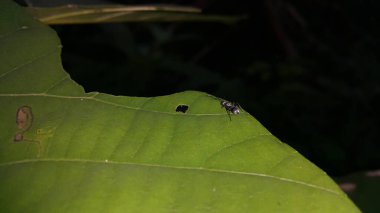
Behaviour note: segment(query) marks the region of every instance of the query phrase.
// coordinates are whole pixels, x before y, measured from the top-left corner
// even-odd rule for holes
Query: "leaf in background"
[[[7,212],[228,212],[359,212],[357,208],[326,174],[288,146],[270,134],[262,125],[246,112],[233,116],[231,121],[218,100],[204,93],[191,91],[153,98],[121,97],[98,93],[85,93],[82,87],[72,81],[62,67],[59,55],[61,46],[54,31],[32,19],[13,3],[1,0],[0,7],[0,173],[0,209]],[[175,112],[179,105],[189,106],[186,112]]]
[[[30,14],[45,24],[79,24],[102,23],[129,22],[158,22],[191,21],[220,22],[228,24],[235,22],[245,17],[230,16],[208,15],[200,14],[201,10],[197,8],[181,6],[161,5],[126,6],[120,5],[99,5],[91,6],[67,5],[67,6],[43,8],[41,7],[30,7],[26,8]]]
[[[369,213],[375,213],[380,212],[380,203],[378,202],[378,198],[380,190],[380,170],[372,170],[374,171],[369,171],[358,173],[353,174],[342,177],[336,179],[340,186],[348,195],[364,212]]]

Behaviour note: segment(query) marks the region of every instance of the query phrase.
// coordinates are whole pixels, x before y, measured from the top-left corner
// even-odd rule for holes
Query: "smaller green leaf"
[[[228,24],[233,23],[244,17],[230,16],[206,15],[202,14],[200,9],[192,7],[165,5],[152,5],[134,6],[112,5],[81,6],[77,5],[64,5],[66,6],[48,8],[38,7],[34,7],[26,8],[29,13],[43,23],[52,25],[57,24],[84,24],[103,23],[126,22],[156,22],[195,21],[220,22]]]

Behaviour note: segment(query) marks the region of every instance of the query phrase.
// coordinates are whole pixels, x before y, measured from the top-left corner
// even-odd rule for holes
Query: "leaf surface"
[[[217,98],[201,92],[189,91],[166,96],[147,98],[114,96],[95,92],[85,93],[82,87],[75,83],[63,69],[60,60],[60,42],[55,32],[27,16],[23,9],[8,1],[1,1],[0,8],[0,208],[6,212],[360,212],[357,208],[326,174],[291,148],[269,133],[259,122],[246,112],[232,116],[231,121]],[[186,113],[175,111],[179,105],[188,105]]]

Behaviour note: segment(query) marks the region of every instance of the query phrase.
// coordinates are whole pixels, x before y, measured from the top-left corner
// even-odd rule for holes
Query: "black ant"
[[[209,96],[220,101],[220,104],[223,109],[224,107],[229,117],[230,121],[232,120],[231,118],[231,114],[238,115],[236,114],[240,114],[241,110],[241,106],[237,103],[227,101],[223,99],[210,95]]]
[[[239,104],[231,102],[225,100],[221,100],[220,105],[221,103],[222,108],[225,108],[228,115],[230,119],[231,122],[231,115],[230,115],[231,113],[237,115],[235,114],[240,114],[240,110],[241,108]]]

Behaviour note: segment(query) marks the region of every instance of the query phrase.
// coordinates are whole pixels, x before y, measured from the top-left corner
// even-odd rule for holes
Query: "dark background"
[[[63,46],[62,58],[64,67],[75,81],[84,86],[86,91],[98,91],[116,95],[137,96],[154,96],[165,95],[186,90],[200,90],[228,100],[237,102],[281,140],[294,148],[331,175],[342,176],[349,173],[380,168],[379,118],[380,98],[380,60],[379,1],[359,1],[355,0],[340,1],[328,0],[300,1],[273,0],[253,1],[204,0],[184,1],[154,1],[156,2],[201,7],[205,14],[231,15],[235,16],[246,15],[247,18],[231,25],[214,22],[138,23],[52,26],[60,36]],[[143,5],[150,1],[87,1],[81,0],[68,3],[122,3]],[[29,5],[38,6],[52,4],[53,1],[27,1]],[[68,1],[60,1],[53,4],[66,4]]]

